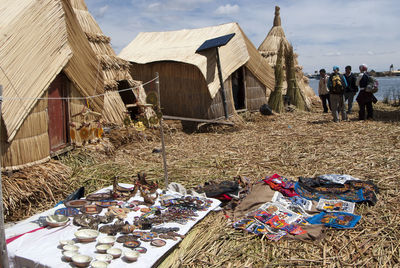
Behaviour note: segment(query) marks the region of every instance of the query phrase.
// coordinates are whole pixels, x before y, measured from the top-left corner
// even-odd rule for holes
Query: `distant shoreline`
[[[386,72],[376,72],[372,70],[373,71],[367,73],[375,77],[399,77],[400,75],[400,71]],[[310,79],[315,79],[319,80],[320,76],[319,74],[315,74],[313,75],[309,74],[305,76]],[[357,75],[360,73],[355,73],[353,74]]]

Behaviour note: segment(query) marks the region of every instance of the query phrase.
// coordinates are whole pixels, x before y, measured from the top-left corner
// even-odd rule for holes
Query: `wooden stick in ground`
[[[165,143],[163,127],[163,126],[162,120],[163,121],[162,115],[159,122],[160,126],[160,128],[162,147],[162,154],[163,160],[164,172],[165,188],[167,188],[169,183],[168,180],[168,171],[166,158],[165,147]],[[160,111],[161,109],[160,93],[159,78],[159,74],[157,71],[156,75],[157,79],[156,78],[156,83],[158,98],[158,104]]]
[[[0,244],[1,246],[0,251],[1,267],[5,268],[9,268],[8,256],[6,243],[4,225],[4,218],[3,203],[2,182],[1,171],[0,173]],[[2,102],[3,94],[2,96],[3,90],[2,85],[0,85],[0,117],[2,113]],[[0,152],[0,172],[1,170],[1,150]],[[0,121],[0,130],[1,128],[1,119]]]

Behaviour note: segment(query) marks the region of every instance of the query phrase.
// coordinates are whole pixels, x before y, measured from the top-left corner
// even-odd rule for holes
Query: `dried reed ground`
[[[247,176],[254,181],[275,173],[295,179],[299,176],[312,176],[328,173],[345,173],[363,179],[369,179],[375,182],[380,189],[379,200],[375,207],[357,206],[355,213],[363,216],[360,222],[354,230],[327,230],[326,235],[322,240],[315,242],[284,241],[270,242],[261,237],[254,237],[232,229],[221,213],[212,213],[197,225],[161,265],[165,267],[192,266],[235,267],[252,266],[256,267],[269,266],[273,267],[288,266],[323,266],[332,267],[350,265],[363,266],[398,266],[400,253],[399,203],[400,126],[399,122],[378,121],[389,118],[398,119],[399,111],[391,108],[382,108],[377,114],[377,121],[354,122],[355,114],[349,117],[353,120],[349,122],[332,123],[330,114],[322,114],[320,109],[312,113],[297,112],[265,117],[258,114],[244,115],[245,123],[238,127],[209,127],[208,132],[200,132],[189,134],[182,132],[176,123],[167,122],[166,133],[166,149],[170,181],[180,182],[188,188],[212,180],[217,181],[230,180],[237,175]],[[110,183],[113,175],[128,177],[144,171],[152,178],[162,183],[163,172],[161,154],[152,153],[153,148],[160,147],[157,131],[138,134],[131,130],[125,136],[133,136],[142,142],[132,142],[128,139],[113,155],[104,156],[104,152],[82,151],[73,153],[61,162],[72,168],[71,191],[83,183],[90,192]]]

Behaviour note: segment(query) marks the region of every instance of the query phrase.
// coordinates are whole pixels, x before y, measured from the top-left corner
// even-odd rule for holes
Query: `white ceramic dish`
[[[132,261],[137,261],[137,260],[140,255],[140,253],[136,251],[131,250],[128,250],[124,251],[124,258],[129,261],[134,262]]]
[[[106,253],[107,250],[112,247],[111,245],[107,244],[100,244],[96,246],[96,249],[98,253]]]
[[[122,250],[118,248],[110,248],[107,250],[107,254],[111,254],[113,257],[114,258],[119,258],[121,256],[122,252]]]
[[[112,261],[110,260],[113,260],[113,256],[110,254],[96,254],[95,257],[95,259],[99,261],[108,262],[108,263]]]
[[[92,268],[106,268],[108,267],[108,263],[107,262],[95,260],[95,261],[92,262],[91,265]]]
[[[58,227],[66,225],[69,220],[69,218],[63,215],[51,215],[46,217],[46,222],[48,226],[53,227]]]
[[[99,232],[95,230],[89,229],[82,229],[74,233],[75,237],[81,242],[90,242],[95,241],[97,237],[99,234]]]
[[[79,249],[79,247],[75,245],[71,245],[67,244],[68,245],[64,245],[63,248],[64,251],[73,251],[77,252]]]
[[[74,251],[65,251],[64,250],[63,255],[66,261],[70,262],[71,261],[73,260],[71,258],[76,255],[79,254],[78,252]]]
[[[114,245],[115,241],[116,241],[116,237],[112,236],[101,236],[103,237],[99,237],[97,241],[99,244],[103,244]]]
[[[72,240],[60,240],[59,242],[62,247],[66,245],[73,245],[76,243]]]
[[[72,262],[78,267],[88,267],[91,261],[92,261],[92,257],[85,255],[78,254],[73,256],[72,257]]]

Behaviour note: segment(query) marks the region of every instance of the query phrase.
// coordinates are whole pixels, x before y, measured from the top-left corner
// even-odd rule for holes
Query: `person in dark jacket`
[[[345,110],[344,99],[344,90],[347,86],[347,83],[342,74],[339,73],[339,69],[338,65],[333,67],[333,72],[329,78],[328,83],[329,92],[330,98],[331,110],[333,117],[333,121],[338,123],[339,119],[339,112],[341,113],[341,117],[343,121],[347,121],[347,115]]]
[[[319,70],[320,76],[318,91],[319,96],[322,102],[323,107],[323,111],[324,113],[328,113],[328,107],[329,107],[330,110],[329,88],[328,90],[327,85],[329,77],[326,73],[326,70],[324,69]]]
[[[356,77],[351,71],[351,66],[347,66],[345,67],[345,71],[344,78],[346,79],[347,85],[344,92],[345,102],[345,104],[347,100],[347,114],[351,114],[352,113],[352,109],[354,97],[356,94],[358,90],[358,88],[356,84]]]
[[[378,101],[377,100],[373,94],[373,93],[365,91],[369,81],[369,76],[367,72],[367,65],[363,64],[359,66],[360,72],[360,73],[356,81],[356,85],[360,87],[360,91],[356,99],[359,105],[360,110],[359,111],[359,120],[365,120],[365,110],[367,110],[367,119],[373,119],[373,104],[371,103],[375,103]]]

